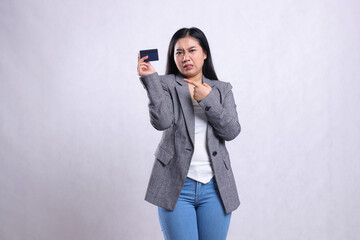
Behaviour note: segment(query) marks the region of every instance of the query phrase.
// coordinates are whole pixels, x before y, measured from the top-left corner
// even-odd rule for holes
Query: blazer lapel
[[[185,120],[187,130],[193,145],[194,147],[194,142],[195,134],[194,130],[195,126],[194,119],[194,112],[193,108],[192,101],[189,89],[188,84],[187,82],[183,81],[183,77],[177,74],[176,79],[176,81],[180,84],[176,86],[176,90],[178,95],[181,107]]]
[[[215,82],[213,82],[217,80],[211,80],[207,78],[204,76],[203,77],[203,83],[207,83],[209,86],[213,88],[215,84]]]

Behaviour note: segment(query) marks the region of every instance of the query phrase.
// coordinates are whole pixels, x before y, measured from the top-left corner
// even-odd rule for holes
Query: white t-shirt
[[[198,103],[197,101],[193,101],[193,105],[195,117],[195,147],[187,177],[195,180],[205,184],[211,180],[214,175],[211,164],[209,156],[207,150],[206,139],[207,127],[208,125],[207,118],[204,111]]]

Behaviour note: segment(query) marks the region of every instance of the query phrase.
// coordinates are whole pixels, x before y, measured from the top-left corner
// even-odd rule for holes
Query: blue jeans
[[[177,203],[174,210],[170,211],[160,207],[158,207],[158,213],[161,226],[165,240],[225,240],[227,235],[231,217],[231,214],[226,214],[220,198],[220,197],[214,176],[209,183],[203,184],[187,177],[184,185]]]

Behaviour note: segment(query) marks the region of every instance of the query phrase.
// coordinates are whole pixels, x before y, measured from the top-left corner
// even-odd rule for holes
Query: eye
[[[191,49],[190,52],[195,52],[197,50],[195,49]]]
[[[176,53],[177,56],[182,54],[183,53],[179,51],[177,52]]]

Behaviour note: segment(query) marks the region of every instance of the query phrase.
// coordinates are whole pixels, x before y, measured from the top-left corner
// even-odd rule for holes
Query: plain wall
[[[137,54],[140,49],[159,48],[160,61],[153,64],[160,74],[164,74],[168,42],[178,28],[196,26],[203,30],[208,37],[217,74],[222,81],[231,82],[243,131],[238,138],[227,143],[242,204],[233,214],[227,239],[276,240],[356,240],[360,235],[360,84],[360,2],[355,0],[300,0],[278,1],[245,0],[235,1],[92,1],[78,0],[72,1],[0,0],[0,240],[116,240],[162,239],[156,207],[143,200],[154,158],[153,153],[162,134],[150,126],[146,93],[137,76]]]

